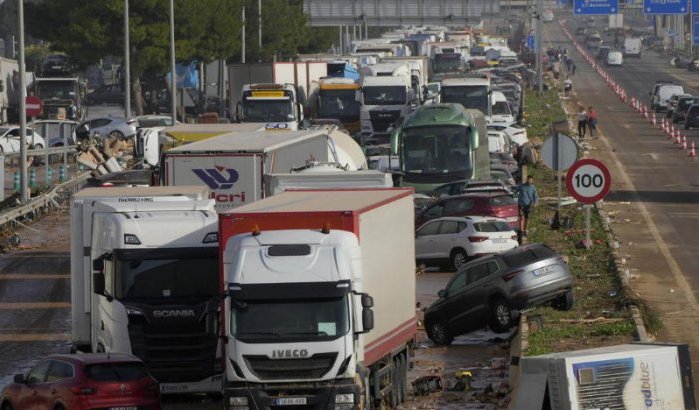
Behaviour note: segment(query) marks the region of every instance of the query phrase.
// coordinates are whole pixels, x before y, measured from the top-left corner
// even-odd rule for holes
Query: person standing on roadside
[[[568,76],[564,82],[564,89],[565,97],[568,97],[570,92],[572,91],[572,85],[573,87],[572,79],[569,77]]]
[[[578,135],[579,139],[581,139],[585,138],[586,131],[588,119],[588,114],[585,110],[583,106],[580,106],[578,110],[577,116],[578,124]]]
[[[520,223],[520,231],[525,238],[528,234],[527,229],[528,225],[529,213],[532,206],[536,206],[538,203],[538,193],[534,184],[534,180],[533,176],[529,175],[526,180],[526,182],[515,187],[515,189],[518,193],[518,203]]]
[[[587,122],[588,128],[590,132],[590,137],[595,137],[597,122],[597,112],[592,108],[594,107],[590,106],[588,108],[588,120]]]

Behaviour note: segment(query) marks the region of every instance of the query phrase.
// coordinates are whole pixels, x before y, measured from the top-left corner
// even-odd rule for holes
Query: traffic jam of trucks
[[[517,212],[503,216],[494,206],[516,209],[515,181],[531,147],[522,121],[525,81],[532,74],[507,47],[507,39],[483,34],[479,28],[412,27],[384,33],[380,38],[353,41],[346,54],[299,54],[297,61],[227,65],[230,123],[186,124],[138,129],[133,152],[142,167],[152,170],[151,187],[132,184],[82,189],[70,201],[71,247],[71,353],[120,353],[138,357],[156,380],[163,395],[211,394],[222,398],[223,409],[364,409],[401,406],[410,396],[443,389],[438,375],[410,379],[417,349],[445,346],[477,327],[504,334],[517,324],[518,312],[547,302],[563,310],[572,308],[572,277],[561,257],[544,245],[523,245]],[[81,106],[84,89],[72,78],[35,78],[34,85],[50,116],[63,116],[71,104]],[[418,275],[430,274],[422,260],[456,272],[433,297],[431,306],[419,305]],[[0,122],[6,122],[14,107],[12,62],[0,58]],[[519,273],[529,270],[548,273],[544,284],[528,283]],[[527,364],[530,373],[546,371],[544,359]],[[525,253],[541,257],[530,265],[515,266]],[[0,396],[0,409],[12,405]],[[464,233],[483,228],[478,236]],[[502,233],[493,239],[485,232]],[[488,207],[472,206],[482,200]]]

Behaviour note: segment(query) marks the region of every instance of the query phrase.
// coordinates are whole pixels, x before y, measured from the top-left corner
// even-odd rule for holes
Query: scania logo
[[[182,310],[157,310],[153,311],[153,318],[160,318],[191,317],[195,317],[195,311],[192,309],[186,309]]]
[[[276,350],[272,351],[272,359],[300,358],[304,358],[308,356],[308,351],[305,349],[285,349],[280,350]]]
[[[223,190],[231,189],[236,181],[239,179],[239,175],[237,171],[233,169],[220,166],[215,166],[214,169],[193,169],[192,171],[210,188],[214,190],[220,189]],[[227,173],[227,176],[224,174]]]

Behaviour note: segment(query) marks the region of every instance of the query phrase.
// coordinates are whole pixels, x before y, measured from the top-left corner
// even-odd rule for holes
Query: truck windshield
[[[440,54],[436,54],[434,57],[435,62],[434,72],[445,72],[456,71],[461,69],[461,55],[457,53],[444,53]]]
[[[246,98],[243,106],[244,116],[243,120],[246,122],[287,122],[295,120],[293,105],[290,99],[260,99]]]
[[[318,104],[319,105],[318,114],[319,118],[340,118],[357,117],[359,116],[360,106],[355,97],[356,91],[354,90],[320,90]]]
[[[511,115],[511,113],[509,105],[506,101],[499,101],[494,104],[493,105],[492,110],[492,114],[495,115]]]
[[[363,88],[364,105],[402,105],[407,103],[407,95],[406,88],[401,86],[370,86]]]
[[[441,88],[441,103],[460,103],[464,108],[471,109],[475,109],[479,110],[486,116],[490,116],[489,103],[489,98],[488,87],[483,85],[477,86],[449,86]]]
[[[470,158],[470,147],[467,135],[468,127],[464,126],[436,126],[434,127],[420,127],[405,129],[403,135],[401,170],[407,173],[428,173],[437,174],[461,172],[471,169]]]
[[[36,94],[41,100],[52,99],[74,99],[76,95],[75,90],[75,82],[71,81],[39,81],[36,86]]]
[[[301,341],[332,340],[344,335],[349,331],[350,325],[348,303],[346,296],[337,298],[293,300],[269,300],[234,302],[231,317],[231,335],[241,341],[251,343],[259,343],[285,341]]]
[[[115,298],[123,300],[136,300],[145,299],[151,301],[159,299],[169,304],[173,300],[194,298],[206,300],[215,295],[219,292],[218,256],[216,247],[206,247],[204,248],[172,248],[119,250],[115,252]]]

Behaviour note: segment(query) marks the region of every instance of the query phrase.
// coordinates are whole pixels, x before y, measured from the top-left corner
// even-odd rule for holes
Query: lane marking
[[[22,342],[45,341],[66,341],[71,340],[71,335],[68,333],[24,333],[14,334],[0,333],[0,342]]]
[[[70,308],[71,306],[70,302],[0,302],[0,310],[7,310],[30,309],[47,309],[66,308]]]
[[[0,274],[0,280],[17,280],[38,279],[66,279],[70,278],[70,274]]]

